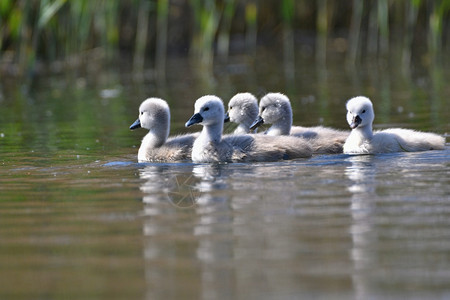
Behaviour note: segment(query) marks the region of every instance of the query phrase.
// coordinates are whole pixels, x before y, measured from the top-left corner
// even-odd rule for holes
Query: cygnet
[[[442,150],[445,146],[445,138],[433,133],[421,132],[408,129],[394,128],[372,132],[372,126],[375,116],[372,103],[369,98],[362,96],[351,98],[346,104],[347,112],[346,118],[349,125],[352,130],[344,145],[344,153],[349,154],[368,154],[398,152],[411,152],[433,150]]]
[[[149,130],[148,134],[142,140],[138,153],[138,162],[164,162],[190,160],[192,145],[195,139],[198,134],[190,134],[180,135],[168,138],[170,129],[170,110],[167,102],[159,98],[149,98],[142,102],[139,108],[139,117],[130,127],[130,131],[141,127]]]
[[[349,134],[349,131],[344,131],[322,126],[308,127],[296,126],[292,126],[293,116],[291,104],[289,99],[286,95],[279,93],[269,93],[262,98],[259,105],[259,115],[249,129],[254,129],[263,124],[273,124],[265,133],[272,136],[289,135],[303,138],[308,140],[312,148],[314,153],[342,153],[345,141]]]

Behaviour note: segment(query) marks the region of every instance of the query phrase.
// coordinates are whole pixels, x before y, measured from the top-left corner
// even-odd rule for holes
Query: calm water
[[[338,59],[330,61],[327,70],[316,69],[310,58],[299,56],[294,77],[286,79],[275,57],[261,57],[253,63],[242,56],[233,58],[228,65],[217,66],[212,76],[183,60],[169,61],[167,82],[155,83],[150,72],[138,80],[126,69],[60,75],[38,80],[30,87],[3,78],[0,94],[0,299],[43,299],[294,299],[303,298],[364,299],[399,299],[450,298],[450,149],[421,153],[401,153],[370,156],[320,155],[310,159],[271,163],[207,165],[187,163],[165,164],[137,164],[136,157],[139,142],[145,131],[130,132],[127,127],[136,119],[139,103],[149,95],[168,99],[172,109],[172,132],[184,132],[183,124],[192,115],[195,98],[211,92],[227,100],[236,92],[247,90],[260,96],[267,91],[284,91],[294,103],[294,123],[309,125],[323,124],[346,129],[344,104],[348,98],[361,94],[371,97],[374,102],[378,127],[398,126],[449,133],[450,68],[444,64],[431,68],[416,66],[406,73],[394,64],[347,68]]]

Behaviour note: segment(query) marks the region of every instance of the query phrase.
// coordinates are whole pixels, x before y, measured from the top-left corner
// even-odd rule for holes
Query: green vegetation
[[[0,67],[2,72],[19,75],[39,71],[41,66],[51,70],[61,66],[83,63],[86,57],[92,55],[110,59],[120,54],[132,58],[135,69],[143,68],[144,63],[150,63],[163,73],[168,53],[191,56],[206,65],[212,65],[216,53],[225,60],[233,48],[245,53],[253,54],[257,46],[265,46],[277,49],[280,44],[287,60],[292,60],[295,48],[304,43],[312,43],[318,64],[324,65],[328,54],[333,51],[344,53],[350,63],[358,62],[366,54],[377,56],[389,54],[390,43],[401,43],[403,64],[409,64],[412,55],[427,54],[433,59],[442,54],[444,47],[448,47],[450,0],[356,0],[350,1],[314,0],[183,0],[177,1],[156,0],[0,0]],[[339,39],[340,43],[331,43],[329,39]],[[233,42],[244,47],[232,47]]]

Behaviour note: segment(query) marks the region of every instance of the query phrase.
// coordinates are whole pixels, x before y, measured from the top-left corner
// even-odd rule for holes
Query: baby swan
[[[445,146],[445,138],[433,133],[420,132],[412,130],[399,128],[394,128],[372,132],[372,126],[374,119],[374,114],[372,102],[366,97],[359,96],[351,99],[347,102],[346,107],[348,112],[346,117],[349,125],[352,130],[344,145],[344,153],[349,154],[367,154],[397,152],[409,152],[433,150],[442,150]]]
[[[130,126],[130,130],[142,127],[150,131],[143,139],[138,152],[138,162],[144,162],[149,161],[164,162],[186,160],[190,159],[192,146],[195,139],[196,135],[191,134],[176,136],[168,139],[170,128],[170,110],[167,102],[159,98],[149,98],[142,102],[139,108],[139,118]]]
[[[245,134],[250,132],[250,127],[258,115],[258,103],[257,99],[253,94],[249,93],[238,93],[230,99],[228,105],[227,120],[238,124],[238,127],[234,130],[234,134]]]
[[[280,93],[269,93],[261,99],[259,107],[259,114],[257,118],[250,128],[253,129],[265,123],[273,125],[266,131],[267,135],[275,136],[284,135],[288,135],[305,138],[310,144],[314,153],[343,153],[343,145],[349,134],[349,132],[321,126],[310,127],[292,126],[293,115],[290,101],[288,97]]]
[[[251,135],[247,134],[241,135],[232,134],[222,138],[224,109],[223,101],[218,97],[211,95],[207,95],[198,99],[195,104],[195,113],[186,123],[186,128],[195,124],[204,125],[200,135],[195,141],[192,148],[192,160],[198,163],[221,162],[240,162],[263,161],[275,161],[285,159],[303,158],[311,156],[311,150],[307,143],[301,139],[285,137],[279,139],[262,135]]]

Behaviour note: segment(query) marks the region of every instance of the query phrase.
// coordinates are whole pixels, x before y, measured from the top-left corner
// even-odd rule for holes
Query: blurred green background
[[[1,0],[0,5],[0,53],[1,73],[16,76],[33,74],[37,72],[54,72],[95,60],[113,61],[118,57],[128,59],[135,70],[144,69],[144,65],[155,67],[163,77],[167,55],[189,56],[207,66],[213,64],[214,59],[226,60],[229,55],[237,53],[252,54],[258,46],[280,51],[287,59],[295,53],[294,49],[299,47],[306,51],[313,52],[318,63],[325,63],[327,56],[333,54],[342,54],[349,63],[356,63],[370,56],[391,55],[390,50],[394,47],[401,49],[399,57],[406,66],[415,55],[426,64],[442,55],[448,47],[450,36],[449,24],[450,0],[355,0],[351,1],[313,0],[216,0],[72,0]]]

